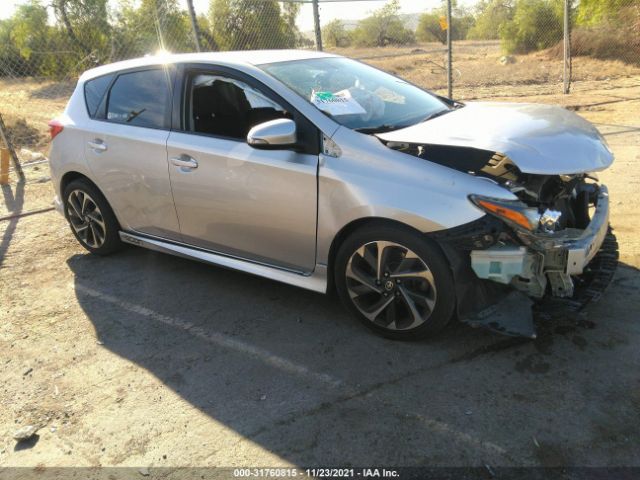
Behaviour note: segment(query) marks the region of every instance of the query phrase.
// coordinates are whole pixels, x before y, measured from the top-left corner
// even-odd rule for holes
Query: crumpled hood
[[[613,163],[613,156],[601,135],[593,125],[576,114],[560,107],[550,105],[473,102],[461,108],[431,120],[398,130],[376,135],[383,140],[387,141],[468,147],[497,152],[508,156],[522,172],[534,174],[572,174],[603,170]]]

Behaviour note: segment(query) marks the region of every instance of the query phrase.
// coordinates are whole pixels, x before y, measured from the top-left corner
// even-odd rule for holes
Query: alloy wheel
[[[391,330],[406,330],[413,329],[425,323],[431,315],[435,307],[437,295],[433,274],[425,262],[410,249],[397,243],[386,241],[375,241],[364,244],[354,252],[348,261],[345,274],[348,293],[355,306],[368,320],[381,327]]]
[[[72,191],[67,198],[66,207],[67,215],[71,226],[81,241],[91,248],[97,249],[104,244],[106,236],[106,227],[103,215],[94,199],[89,196],[85,191],[77,189]]]

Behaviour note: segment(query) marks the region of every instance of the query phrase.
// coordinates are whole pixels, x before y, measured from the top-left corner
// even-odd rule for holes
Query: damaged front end
[[[590,300],[596,298],[612,278],[617,262],[617,243],[609,228],[609,201],[607,187],[599,184],[594,172],[608,168],[613,161],[613,155],[605,140],[593,125],[574,113],[552,105],[471,102],[453,109],[433,119],[401,129],[375,135],[389,148],[462,172],[503,187],[515,196],[511,201],[470,194],[469,201],[486,214],[481,220],[431,235],[440,243],[454,270],[459,317],[472,323],[513,335],[535,336],[530,307],[533,303],[539,312],[562,309],[579,310]],[[484,306],[495,303],[493,308],[475,314],[469,306]],[[511,303],[509,314],[502,314],[498,306]]]
[[[508,285],[538,301],[537,311],[541,312],[553,310],[560,313],[564,309],[575,311],[582,309],[589,301],[597,298],[611,280],[617,264],[617,243],[609,228],[609,201],[607,187],[590,181],[590,177],[584,175],[563,178],[538,176],[529,183],[510,182],[510,190],[522,199],[516,206],[475,197],[470,199],[490,215],[501,217],[511,230],[510,238],[500,241],[489,247],[470,251],[471,267],[478,278]],[[507,324],[513,333],[531,335],[533,331],[531,315],[518,318],[519,325]],[[475,320],[479,324],[497,321],[486,317]],[[516,215],[521,212],[528,212],[520,215],[531,223],[527,224]],[[506,326],[498,322],[498,330]]]
[[[466,148],[427,147],[405,146],[403,150],[414,149],[413,155],[453,161],[457,168],[500,185],[512,192],[519,199],[511,201],[470,195],[469,200],[487,215],[479,221],[432,235],[442,246],[453,267],[458,289],[459,317],[472,325],[486,327],[504,334],[535,337],[532,307],[536,313],[579,311],[590,301],[598,298],[613,276],[618,259],[617,244],[609,228],[609,199],[607,187],[599,184],[596,176],[588,173],[565,175],[524,174],[509,158],[498,153],[485,152]],[[480,306],[480,311],[470,309],[469,305]]]

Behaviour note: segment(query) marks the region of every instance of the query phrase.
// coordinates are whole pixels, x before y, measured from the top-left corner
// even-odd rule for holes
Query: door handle
[[[189,169],[196,169],[198,166],[198,162],[190,156],[186,155],[182,155],[178,157],[172,157],[170,160],[173,165],[176,166]]]
[[[107,146],[103,141],[99,139],[94,139],[96,140],[90,141],[88,143],[89,147],[97,152],[105,151],[107,150]]]

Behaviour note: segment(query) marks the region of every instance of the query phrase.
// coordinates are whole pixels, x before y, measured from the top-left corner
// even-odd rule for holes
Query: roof
[[[200,62],[224,64],[229,66],[240,65],[258,65],[262,64],[314,58],[335,57],[336,55],[310,50],[249,50],[245,51],[208,52],[200,53],[176,54],[167,53],[142,57],[108,64],[88,70],[81,76],[81,81],[114,72],[136,67],[190,62]]]

